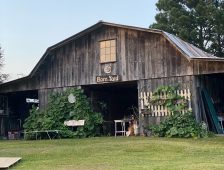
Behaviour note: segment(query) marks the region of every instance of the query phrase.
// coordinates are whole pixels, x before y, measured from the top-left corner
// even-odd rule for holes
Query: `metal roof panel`
[[[189,43],[184,41],[178,37],[169,33],[168,33],[164,31],[163,30],[163,34],[178,48],[183,52],[185,53],[185,55],[191,59],[203,58],[216,59],[221,59],[221,60],[224,58],[217,57],[200,49],[197,47]]]

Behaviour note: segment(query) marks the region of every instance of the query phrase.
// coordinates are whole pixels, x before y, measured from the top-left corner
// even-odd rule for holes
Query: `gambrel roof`
[[[167,32],[155,29],[147,28],[143,28],[112,23],[101,21],[76,34],[52,46],[48,48],[34,68],[29,75],[20,79],[14,80],[10,82],[4,83],[5,84],[17,82],[25,81],[33,77],[40,67],[45,61],[46,58],[51,56],[49,54],[54,50],[63,46],[75,40],[84,36],[89,33],[102,27],[103,26],[108,26],[127,29],[132,30],[146,32],[157,34],[161,35],[162,36],[172,44],[176,50],[180,52],[189,62],[193,62],[197,60],[204,62],[204,61],[221,62],[220,64],[224,64],[224,58],[217,57],[211,54],[205,52],[191,44],[184,41],[174,35],[167,33]],[[219,71],[223,72],[222,70]],[[201,73],[196,73],[199,74]]]
[[[149,32],[153,33],[160,34],[166,38],[169,42],[189,60],[198,59],[214,60],[215,61],[219,60],[220,61],[224,61],[224,58],[217,57],[202,50],[198,48],[193,45],[182,40],[174,35],[167,33],[167,32],[155,29],[151,29],[137,27],[124,25],[100,21],[94,25],[70,37],[48,48],[42,57],[32,71],[31,70],[30,76],[32,77],[46,58],[50,51],[62,46],[72,41],[81,37],[94,30],[99,28],[104,25],[107,26],[111,26],[116,27],[123,28],[140,31]]]

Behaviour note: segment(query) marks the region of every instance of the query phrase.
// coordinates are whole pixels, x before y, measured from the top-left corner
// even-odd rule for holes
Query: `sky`
[[[134,26],[146,28],[155,21],[156,9],[155,4],[158,0],[115,0],[111,1],[103,0],[0,0],[0,45],[3,51],[4,59],[4,66],[1,71],[1,73],[6,73],[10,75],[9,81],[29,74],[45,52],[47,48],[81,31],[84,29],[93,25],[101,20],[114,23]]]

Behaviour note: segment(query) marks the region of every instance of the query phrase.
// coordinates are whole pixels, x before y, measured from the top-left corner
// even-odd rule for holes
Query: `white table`
[[[120,133],[122,136],[126,136],[126,129],[125,128],[126,122],[127,122],[131,121],[128,119],[125,119],[121,120],[114,120],[115,124],[115,138],[117,135],[118,134]],[[117,125],[118,126],[119,123],[121,125],[121,129],[119,131],[118,129]]]

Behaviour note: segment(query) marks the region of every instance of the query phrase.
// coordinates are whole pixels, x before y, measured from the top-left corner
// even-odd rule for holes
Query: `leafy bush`
[[[195,138],[202,137],[206,137],[208,136],[207,127],[202,123],[198,123],[194,118],[191,112],[186,112],[188,113],[176,113],[170,116],[163,121],[158,125],[155,125],[151,127],[154,134],[160,137],[175,137],[188,138],[192,137]]]
[[[188,110],[187,106],[188,106],[187,100],[176,93],[178,87],[170,86],[160,86],[153,94],[153,96],[151,100],[151,103],[155,105],[156,104],[165,106],[169,111],[170,111],[171,115],[165,119],[158,125],[153,125],[149,127],[152,131],[154,135],[161,137],[175,137],[188,138],[192,137],[194,138],[203,137],[207,137],[209,133],[208,133],[206,124],[197,122],[194,117],[191,110]],[[166,96],[162,95],[160,94],[166,94]]]
[[[38,131],[47,130],[60,130],[62,137],[86,137],[99,135],[99,126],[103,121],[101,113],[94,112],[89,103],[86,96],[84,95],[82,90],[74,88],[72,88],[60,93],[54,93],[50,95],[49,102],[45,110],[38,110],[33,107],[30,111],[30,116],[26,120],[24,126],[24,130],[28,132],[38,130]],[[82,120],[82,119],[86,120],[84,126],[77,127],[77,130],[73,132],[72,129],[64,125],[64,120]],[[75,103],[69,103],[68,98],[69,94],[73,94],[75,97]],[[29,135],[28,138],[33,138],[33,135]],[[42,138],[44,134],[40,134]]]

